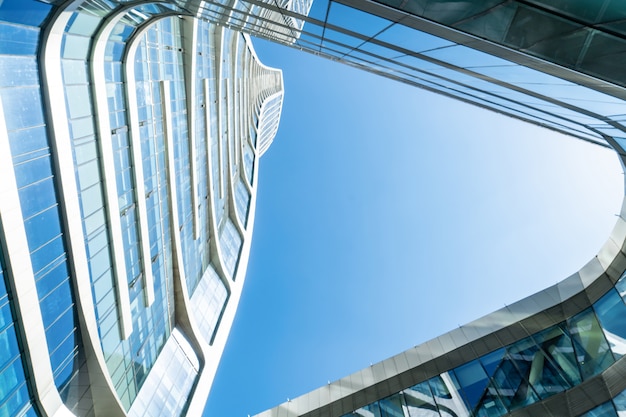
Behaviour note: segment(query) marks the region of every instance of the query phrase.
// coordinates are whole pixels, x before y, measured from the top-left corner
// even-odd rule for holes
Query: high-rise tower
[[[50,1],[9,0],[0,2],[0,358],[0,416],[160,416],[201,414],[234,316],[244,281],[254,218],[259,157],[273,141],[281,113],[283,93],[282,72],[261,64],[247,36],[198,18],[193,8],[173,2],[138,2],[103,0]]]

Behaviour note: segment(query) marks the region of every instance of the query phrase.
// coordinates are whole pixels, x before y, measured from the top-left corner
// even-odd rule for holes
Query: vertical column
[[[142,259],[144,291],[146,307],[149,307],[155,301],[154,281],[150,251],[149,230],[146,200],[145,183],[142,154],[141,149],[140,123],[138,111],[137,91],[135,77],[134,57],[138,46],[142,38],[142,34],[138,33],[128,48],[126,58],[122,65],[126,76],[126,94],[128,106],[127,107],[129,123],[132,160],[135,182],[134,186],[139,228],[139,234],[141,254]]]
[[[60,199],[63,203],[63,211],[66,236],[65,240],[70,258],[69,264],[78,303],[78,312],[89,371],[90,383],[96,414],[111,416],[124,416],[123,407],[114,392],[114,388],[108,372],[100,341],[91,286],[89,265],[86,249],[72,146],[65,100],[65,95],[61,64],[61,47],[64,40],[64,31],[69,20],[80,3],[80,1],[69,2],[66,9],[57,16],[55,21],[48,26],[42,38],[41,68],[45,103],[49,125],[50,143],[56,163],[57,188],[61,195]]]
[[[189,164],[191,188],[191,197],[194,239],[198,239],[199,235],[198,190],[196,143],[196,99],[195,95],[197,79],[196,63],[197,59],[197,42],[198,20],[194,18],[186,17],[182,23],[183,31],[184,53],[183,58],[186,85],[186,89],[190,93],[186,94],[188,123],[189,129],[188,137],[189,139]]]
[[[175,263],[181,282],[186,283],[182,254],[182,250],[180,236],[180,227],[178,213],[178,206],[174,152],[172,119],[171,100],[171,90],[170,81],[164,80],[160,82],[163,116],[166,153],[166,160],[169,204],[171,215],[171,226],[174,250],[175,250]]]
[[[15,297],[14,302],[17,315],[22,324],[21,328],[24,339],[24,345],[31,365],[29,370],[32,377],[32,385],[41,404],[46,413],[53,415],[57,413],[71,415],[64,405],[55,386],[52,369],[48,352],[46,335],[37,292],[34,275],[18,191],[2,103],[0,99],[0,179],[0,217],[4,230],[3,242],[7,256],[5,260],[11,277],[10,282],[12,291]]]
[[[104,57],[108,35],[105,31],[100,33],[93,48],[91,69],[93,81],[94,101],[96,112],[96,123],[99,139],[98,143],[101,160],[101,166],[104,178],[105,197],[111,242],[114,274],[116,282],[116,287],[121,333],[123,339],[127,339],[132,332],[132,319],[123,240],[117,189],[114,157],[112,147],[112,138],[109,117],[104,67],[104,62],[96,57]]]

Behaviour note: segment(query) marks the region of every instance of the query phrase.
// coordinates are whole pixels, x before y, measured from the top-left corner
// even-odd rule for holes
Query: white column
[[[78,0],[69,4],[46,29],[42,36],[42,88],[44,92],[44,104],[46,108],[50,144],[56,163],[55,177],[62,204],[70,271],[76,293],[78,314],[84,348],[90,376],[90,388],[96,413],[111,416],[124,416],[123,407],[117,396],[109,374],[101,347],[92,291],[88,261],[85,244],[78,191],[67,112],[65,102],[65,94],[61,66],[61,47],[67,23],[82,0]]]
[[[164,132],[168,189],[168,195],[171,223],[171,230],[175,255],[175,260],[180,278],[186,289],[186,278],[182,256],[182,249],[180,235],[180,226],[179,221],[175,164],[174,155],[173,130],[172,123],[171,98],[170,80],[160,81],[162,112],[163,110]]]
[[[152,272],[152,262],[150,254],[149,228],[146,201],[145,182],[141,149],[141,136],[140,132],[137,93],[134,60],[138,46],[149,25],[134,35],[133,41],[127,46],[126,61],[122,63],[126,78],[126,93],[132,160],[135,182],[134,187],[137,210],[140,251],[143,277],[144,292],[146,307],[150,306],[155,301],[154,280]]]
[[[186,95],[188,124],[189,168],[190,172],[192,213],[193,223],[193,233],[194,239],[198,239],[199,235],[198,190],[196,142],[196,98],[195,94],[197,82],[196,76],[197,54],[197,42],[198,20],[190,17],[185,17],[182,23],[184,48],[184,58],[183,60],[187,94]]]
[[[38,297],[18,191],[2,103],[0,99],[0,179],[0,218],[4,231],[4,236],[0,236],[7,256],[6,262],[10,278],[9,282],[14,298],[13,303],[22,332],[25,351],[24,359],[30,364],[29,371],[33,387],[44,411],[49,415],[60,416],[72,416],[71,412],[65,407],[56,388],[51,367],[45,330]]]
[[[132,317],[124,248],[116,179],[116,174],[112,144],[112,138],[108,106],[106,82],[104,67],[104,56],[108,37],[114,25],[110,24],[98,35],[92,50],[92,62],[91,66],[94,103],[96,115],[95,119],[97,128],[101,167],[104,179],[105,200],[107,208],[108,222],[112,251],[113,274],[116,282],[117,300],[122,338],[127,339],[132,332]]]

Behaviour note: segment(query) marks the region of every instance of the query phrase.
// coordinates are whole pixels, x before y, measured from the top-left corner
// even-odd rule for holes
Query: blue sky
[[[257,52],[264,64],[283,69],[286,93],[280,129],[271,148],[260,161],[256,219],[246,285],[204,415],[212,417],[253,415],[386,358],[533,293],[572,274],[594,256],[609,235],[620,208],[623,185],[622,169],[612,151],[295,50],[255,40]]]

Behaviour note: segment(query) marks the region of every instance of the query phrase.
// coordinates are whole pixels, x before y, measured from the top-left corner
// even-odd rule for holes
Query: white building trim
[[[23,339],[23,344],[27,354],[22,356],[28,367],[32,387],[36,392],[35,396],[47,414],[53,416],[71,416],[72,414],[64,405],[56,388],[49,356],[44,324],[39,304],[39,300],[33,270],[12,158],[2,101],[0,99],[0,179],[0,219],[5,233],[0,240],[6,252],[6,267],[11,278],[9,282],[14,296],[12,303],[15,307],[17,318]]]
[[[66,247],[68,251],[69,265],[74,286],[79,320],[84,348],[90,376],[90,387],[96,413],[111,416],[124,416],[123,407],[117,396],[111,379],[108,372],[101,346],[92,293],[89,269],[82,224],[82,220],[69,127],[61,65],[61,50],[65,27],[82,0],[77,0],[68,5],[55,16],[54,22],[48,26],[42,37],[42,89],[44,93],[44,104],[47,114],[49,138],[56,164],[56,180],[62,204]]]
[[[91,52],[91,62],[92,86],[94,102],[95,117],[101,165],[104,181],[104,190],[112,251],[113,274],[116,285],[117,299],[121,334],[123,339],[127,339],[133,330],[128,281],[128,273],[126,269],[124,244],[123,242],[117,186],[115,179],[116,173],[112,144],[112,137],[108,106],[106,80],[104,66],[104,57],[108,38],[114,26],[110,21],[98,34]],[[117,15],[117,19],[122,17]]]
[[[196,98],[195,94],[197,82],[197,42],[198,20],[190,17],[184,17],[182,22],[183,44],[184,53],[183,58],[185,78],[187,111],[188,129],[189,163],[191,192],[191,198],[193,225],[193,235],[194,239],[199,239],[199,218],[198,207],[199,203],[198,188],[197,156],[196,147]]]
[[[141,253],[144,290],[146,307],[151,306],[155,299],[154,282],[150,249],[149,232],[143,164],[141,149],[141,136],[140,131],[134,57],[144,33],[152,26],[148,25],[139,30],[128,45],[123,60],[123,70],[126,77],[125,85],[131,147],[135,181],[135,198],[137,206],[139,239]]]

